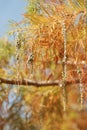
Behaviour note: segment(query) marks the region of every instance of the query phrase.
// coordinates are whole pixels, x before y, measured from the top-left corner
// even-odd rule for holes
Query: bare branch
[[[5,84],[18,85],[24,85],[31,86],[42,87],[47,86],[45,87],[52,86],[60,86],[62,82],[63,81],[57,81],[59,80],[55,81],[42,81],[40,82],[28,80],[25,79],[21,80],[16,80],[10,79],[0,78],[0,84],[3,84],[1,83]],[[74,84],[79,83],[79,80],[77,80],[73,82],[72,81],[65,81],[65,84],[68,85],[72,84],[73,83],[73,84],[76,83]]]

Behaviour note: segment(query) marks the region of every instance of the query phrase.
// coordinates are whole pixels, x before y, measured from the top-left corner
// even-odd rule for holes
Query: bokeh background
[[[24,12],[26,4],[26,1],[24,0],[0,0],[0,37],[3,37],[1,36],[6,35],[7,29],[8,31],[10,27],[9,24],[9,20],[21,21],[20,20],[22,19],[22,15]]]

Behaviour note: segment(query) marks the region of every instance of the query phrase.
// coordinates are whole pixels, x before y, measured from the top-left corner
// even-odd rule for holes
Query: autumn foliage
[[[60,81],[59,85],[53,86],[53,85],[49,87],[45,86],[40,87],[27,86],[27,81],[25,86],[18,84],[17,87],[17,93],[22,96],[22,99],[29,108],[30,106],[32,113],[30,119],[26,119],[26,121],[21,121],[23,126],[25,130],[82,130],[86,130],[87,126],[85,120],[87,120],[87,111],[83,109],[87,109],[87,89],[86,91],[87,78],[87,25],[86,21],[87,17],[87,12],[86,3],[82,0],[73,1],[67,0],[67,2],[60,0],[54,0],[56,1],[51,0],[47,1],[28,0],[28,3],[26,11],[23,15],[23,20],[18,23],[13,22],[12,25],[15,28],[9,33],[15,37],[14,56],[14,65],[11,69],[12,73],[9,79],[19,80],[22,82],[23,79],[29,80],[37,82],[43,82],[47,83],[51,82]],[[71,84],[66,84],[67,80]],[[6,74],[5,78],[8,76]],[[20,127],[21,130],[23,129]]]

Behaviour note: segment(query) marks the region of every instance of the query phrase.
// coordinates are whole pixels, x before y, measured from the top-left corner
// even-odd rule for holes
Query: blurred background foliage
[[[86,82],[87,72],[87,64],[86,66],[87,60],[87,41],[85,21],[87,11],[83,0],[41,0],[43,1],[35,0],[27,0],[27,5],[23,20],[18,23],[11,21],[12,30],[8,34],[14,38],[11,44],[7,39],[0,39],[0,77],[9,79],[20,80],[24,79],[37,81],[46,81],[46,82],[58,80],[62,80],[62,73],[63,69],[61,64],[58,62],[62,61],[64,54],[63,49],[64,38],[62,32],[63,21],[66,27],[67,33],[67,50],[66,48],[67,54],[67,61],[70,61],[71,64],[67,65],[67,81],[72,81],[72,85],[67,85],[66,91],[68,99],[66,112],[63,111],[63,104],[62,97],[63,97],[61,84],[58,86],[54,86],[37,88],[32,86],[12,85],[8,85],[0,84],[0,130],[87,130],[87,124],[86,122],[87,118],[87,94],[86,85],[83,86],[84,92],[84,110],[79,111],[80,103],[80,99],[79,88],[77,84],[73,84],[74,81],[79,78],[77,71],[77,67],[82,69],[82,81]],[[78,65],[71,63],[82,63]]]

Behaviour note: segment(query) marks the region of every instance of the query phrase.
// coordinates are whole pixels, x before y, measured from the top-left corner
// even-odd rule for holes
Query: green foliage
[[[27,13],[33,15],[31,14],[36,14],[37,13],[38,14],[40,9],[39,6],[39,1],[35,0],[31,1],[33,0],[29,0],[28,4],[29,4],[27,7]]]
[[[14,53],[14,49],[13,45],[6,40],[2,39],[0,39],[0,66],[4,67],[5,66],[7,65],[11,57]]]

